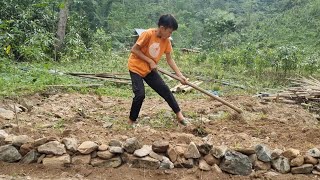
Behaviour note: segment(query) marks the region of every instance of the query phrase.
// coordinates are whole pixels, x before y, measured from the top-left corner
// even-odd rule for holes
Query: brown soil
[[[239,115],[234,111],[218,102],[207,98],[179,100],[180,105],[187,116],[191,117],[194,123],[191,127],[184,128],[172,123],[176,121],[167,105],[161,98],[145,99],[141,113],[141,127],[133,129],[128,127],[126,122],[131,103],[131,99],[113,98],[104,96],[90,95],[57,93],[59,94],[38,94],[16,100],[21,104],[29,108],[29,112],[22,112],[18,114],[18,120],[0,120],[0,126],[11,123],[18,124],[18,127],[6,129],[7,133],[19,135],[28,135],[35,139],[42,137],[50,137],[60,139],[64,137],[74,137],[81,141],[89,140],[101,143],[108,143],[110,139],[124,140],[130,137],[136,137],[145,144],[150,144],[156,140],[167,140],[174,144],[185,144],[191,141],[201,143],[204,135],[212,141],[214,145],[226,145],[230,147],[251,147],[259,143],[263,143],[274,149],[296,148],[303,152],[309,149],[320,145],[320,130],[317,119],[312,114],[305,110],[301,106],[276,103],[260,103],[258,99],[244,96],[222,98],[244,110],[243,114]],[[242,177],[225,174],[219,174],[212,172],[203,172],[196,168],[192,169],[156,170],[133,169],[125,165],[115,169],[95,168],[90,166],[82,167],[68,167],[61,169],[50,169],[39,164],[24,165],[16,164],[0,163],[0,179],[8,177],[24,178],[28,175],[32,179],[82,179],[186,179],[224,179],[249,179],[254,178],[269,179],[258,173],[254,176]],[[287,174],[274,177],[271,179],[317,179],[315,175],[295,175]],[[3,100],[0,105],[5,107],[13,102],[10,100]],[[104,122],[113,122],[112,128],[103,128]],[[208,120],[205,124],[200,122]]]

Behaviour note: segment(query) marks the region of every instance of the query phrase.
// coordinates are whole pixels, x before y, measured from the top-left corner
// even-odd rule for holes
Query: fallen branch
[[[90,75],[76,75],[79,77],[94,79],[97,79],[111,82],[125,84],[131,84],[131,82],[129,81],[116,80],[109,78],[102,77],[98,77]]]
[[[99,87],[104,85],[102,84],[70,84],[66,85],[47,85],[47,87]]]
[[[126,80],[130,80],[130,78],[124,77],[120,77],[116,75],[126,75],[128,74],[120,73],[116,73],[112,74],[106,73],[99,73],[95,74],[89,73],[66,73],[73,76],[82,76],[82,77],[86,76],[97,77],[108,78],[119,79]]]

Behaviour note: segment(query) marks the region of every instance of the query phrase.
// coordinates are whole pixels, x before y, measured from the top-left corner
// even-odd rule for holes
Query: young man
[[[128,66],[131,78],[132,84],[132,89],[135,95],[132,104],[129,119],[129,123],[131,124],[135,123],[140,111],[143,101],[145,97],[145,92],[143,80],[165,100],[176,114],[178,122],[186,126],[186,122],[180,108],[168,86],[165,83],[159,75],[157,71],[157,64],[164,53],[165,53],[167,62],[173,70],[180,78],[182,84],[186,84],[186,78],[182,74],[174,61],[171,56],[172,48],[171,43],[169,39],[173,31],[177,30],[178,24],[175,18],[171,14],[166,14],[161,16],[158,22],[158,28],[153,29],[149,29],[142,33],[133,47],[132,47],[130,56],[128,62]]]

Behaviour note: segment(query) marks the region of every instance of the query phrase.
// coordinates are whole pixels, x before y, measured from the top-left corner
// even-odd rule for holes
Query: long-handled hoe
[[[242,110],[240,108],[236,107],[233,105],[227,102],[219,97],[214,95],[203,89],[187,81],[186,84],[199,91],[222,103],[226,105],[234,110],[240,114],[242,113]],[[173,78],[180,81],[180,78],[177,76],[158,67],[157,70],[160,72]]]

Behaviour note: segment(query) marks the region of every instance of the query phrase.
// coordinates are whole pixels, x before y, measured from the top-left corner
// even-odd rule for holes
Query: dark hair
[[[163,26],[166,28],[172,28],[173,30],[177,30],[178,28],[178,24],[175,18],[170,14],[165,14],[167,15],[162,15],[159,19],[158,23],[158,27]]]

